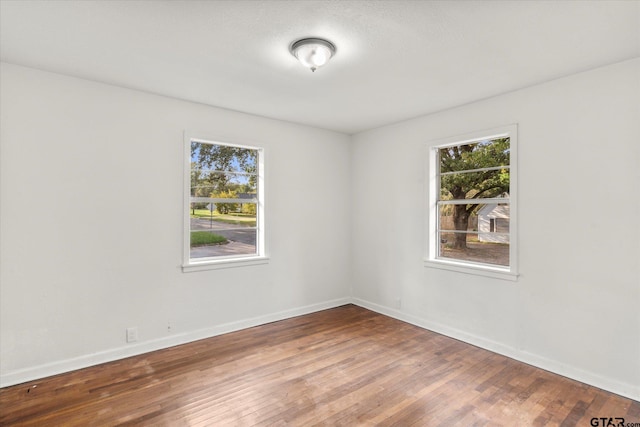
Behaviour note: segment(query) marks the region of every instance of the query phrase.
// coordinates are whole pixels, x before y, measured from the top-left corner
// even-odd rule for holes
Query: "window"
[[[231,144],[190,137],[185,137],[186,174],[185,179],[185,236],[184,263],[183,267],[185,271],[250,264],[264,260],[263,170],[263,159],[262,149],[258,148]]]
[[[483,274],[496,277],[513,278],[516,274],[515,198],[516,186],[516,146],[517,138],[516,125],[505,128],[439,141],[429,149],[429,239],[426,265],[466,272]]]

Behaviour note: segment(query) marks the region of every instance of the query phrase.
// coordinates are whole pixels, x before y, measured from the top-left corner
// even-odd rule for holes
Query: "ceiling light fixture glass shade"
[[[316,38],[306,38],[294,42],[290,47],[291,52],[302,64],[313,72],[318,68],[326,64],[336,51],[335,46],[327,40]]]

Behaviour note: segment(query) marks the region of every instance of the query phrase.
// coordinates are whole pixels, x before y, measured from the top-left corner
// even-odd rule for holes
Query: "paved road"
[[[191,230],[198,231],[214,231],[215,233],[223,236],[229,240],[243,243],[255,246],[256,240],[256,233],[254,228],[248,226],[229,224],[205,219],[191,218]],[[232,230],[228,230],[228,228],[233,228]]]
[[[191,230],[196,231],[212,231],[227,238],[229,243],[222,245],[213,245],[196,247],[191,249],[191,257],[196,258],[229,255],[252,254],[256,254],[256,233],[254,228],[248,226],[229,224],[207,219],[191,218]],[[226,229],[230,227],[234,228],[232,230]]]

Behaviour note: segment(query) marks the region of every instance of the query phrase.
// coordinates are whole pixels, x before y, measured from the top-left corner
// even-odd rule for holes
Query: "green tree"
[[[230,212],[234,212],[238,210],[238,203],[216,203],[216,210],[221,214],[227,214]],[[233,199],[238,198],[237,193],[231,189],[227,191],[223,191],[211,193],[209,197],[216,198],[222,198]]]
[[[462,200],[469,199],[470,204],[453,204],[453,222],[456,231],[466,231],[469,226],[469,220],[473,213],[477,211],[482,198],[498,197],[509,192],[509,169],[505,168],[464,172],[471,170],[490,168],[509,165],[510,143],[509,138],[500,138],[494,140],[443,148],[439,149],[440,171],[442,175],[440,181],[441,200]],[[456,233],[453,245],[454,249],[466,249],[467,233]],[[448,172],[463,172],[446,174]]]
[[[191,141],[191,197],[238,198],[238,193],[246,193],[255,194],[257,190],[257,177],[258,151],[253,149],[201,142]],[[236,203],[217,203],[216,210],[220,213],[224,214],[237,211],[241,205]],[[208,203],[191,203],[192,213],[207,206]],[[244,213],[255,213],[255,209],[247,208],[242,207]]]
[[[230,182],[230,178],[234,176],[234,173],[240,171],[245,173],[254,174],[257,170],[257,151],[245,148],[197,142],[193,141],[191,145],[191,157],[193,161],[197,163],[199,168],[207,171],[202,173],[203,179],[209,182],[215,191],[219,192],[228,190],[236,184]],[[248,178],[249,184],[254,188],[256,184],[256,176],[251,174]]]
[[[191,162],[191,196],[196,197],[208,197],[213,189],[213,185],[207,180],[200,164],[196,162]],[[207,205],[207,203],[199,202],[201,203],[191,203],[192,214],[195,214],[195,209],[204,209]]]
[[[242,206],[241,210],[243,214],[245,214],[255,216],[257,212],[257,209],[256,204],[252,203],[243,203]]]

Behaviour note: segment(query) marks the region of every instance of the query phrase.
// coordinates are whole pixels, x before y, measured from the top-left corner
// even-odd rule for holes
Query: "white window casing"
[[[445,138],[430,142],[427,147],[426,181],[427,185],[426,210],[426,238],[424,263],[425,267],[443,269],[455,272],[485,276],[514,281],[517,280],[518,272],[518,232],[518,206],[517,201],[518,191],[517,170],[518,148],[517,125],[513,124],[492,129],[474,132],[462,135]],[[496,229],[498,221],[494,221],[494,230],[489,241],[497,241],[492,239],[505,239],[509,244],[509,265],[500,265],[441,256],[441,232],[454,233],[485,234],[479,230],[473,231],[439,230],[440,206],[470,204],[468,199],[439,200],[440,196],[440,176],[465,173],[499,170],[505,168],[509,170],[509,191],[508,198],[497,197],[482,199],[474,199],[474,204],[502,206],[506,205],[509,223],[508,227],[502,226],[500,230]],[[507,137],[509,138],[509,166],[486,167],[459,171],[440,173],[439,149],[454,147]]]
[[[223,138],[212,138],[204,137],[202,133],[185,132],[184,139],[184,196],[182,205],[184,214],[183,233],[183,261],[182,268],[183,272],[188,272],[227,268],[242,267],[267,263],[265,239],[264,190],[264,149],[256,146],[223,142]],[[191,149],[192,143],[207,144],[225,147],[231,147],[256,152],[256,171],[250,173],[239,171],[199,170],[208,173],[248,177],[253,176],[256,181],[255,193],[243,198],[207,197],[192,195],[192,166]],[[211,204],[226,203],[255,205],[256,215],[255,226],[236,226],[223,224],[221,229],[225,232],[248,232],[255,231],[255,250],[250,253],[246,250],[238,253],[192,256],[191,239],[192,225],[191,208],[193,203]],[[211,207],[212,217],[214,209]]]

